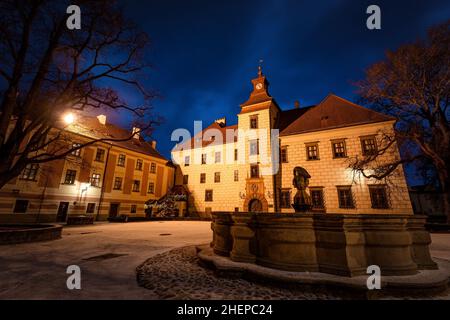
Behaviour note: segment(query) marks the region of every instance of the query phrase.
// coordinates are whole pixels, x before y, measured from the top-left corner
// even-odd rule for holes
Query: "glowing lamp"
[[[63,118],[64,122],[68,125],[72,124],[75,120],[75,117],[73,113],[68,113],[66,114],[65,114]]]

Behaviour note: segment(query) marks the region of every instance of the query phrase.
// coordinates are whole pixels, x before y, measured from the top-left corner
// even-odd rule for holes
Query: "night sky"
[[[154,66],[148,76],[149,85],[162,96],[153,102],[156,113],[165,118],[164,123],[157,128],[154,136],[158,142],[158,150],[168,158],[174,144],[169,138],[175,128],[186,128],[193,131],[193,120],[203,120],[205,127],[216,119],[226,115],[228,124],[236,124],[240,104],[246,100],[251,90],[250,80],[256,76],[259,59],[263,59],[263,70],[270,83],[269,91],[283,109],[293,108],[294,100],[299,100],[302,106],[318,103],[330,92],[354,101],[356,97],[353,82],[363,78],[365,68],[383,58],[385,51],[424,36],[427,28],[450,18],[450,2],[446,0],[404,1],[358,1],[354,0],[312,1],[285,1],[275,0],[245,1],[191,0],[177,1],[171,0],[159,1],[123,0],[126,14],[148,33],[152,42],[148,61]],[[371,4],[380,5],[382,13],[382,30],[367,30],[366,25],[366,8]],[[118,122],[119,116],[113,115],[111,121]]]

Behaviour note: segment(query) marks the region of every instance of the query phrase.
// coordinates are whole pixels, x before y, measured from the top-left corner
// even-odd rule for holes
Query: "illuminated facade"
[[[174,166],[156,151],[156,142],[148,143],[135,134],[131,140],[116,142],[99,142],[76,151],[64,159],[27,167],[20,176],[10,182],[0,190],[0,221],[13,223],[30,222],[66,222],[69,216],[92,215],[97,221],[121,215],[136,216],[145,216],[144,203],[148,200],[162,198],[173,185],[174,179]],[[85,143],[93,139],[106,138],[118,140],[130,136],[130,132],[108,123],[104,114],[97,117],[82,117],[66,128],[72,144]]]
[[[385,181],[376,181],[356,175],[348,168],[350,159],[367,156],[382,145],[381,137],[383,132],[392,132],[395,119],[357,105],[331,94],[317,105],[282,111],[268,91],[268,83],[260,68],[257,78],[252,80],[253,89],[248,100],[240,106],[237,125],[227,126],[225,119],[219,119],[187,142],[183,141],[174,148],[171,155],[177,164],[176,184],[183,184],[190,190],[189,211],[207,216],[211,211],[243,211],[294,212],[291,206],[296,190],[292,183],[294,167],[301,166],[311,174],[309,189],[313,203],[313,211],[335,213],[402,213],[413,214],[404,173],[401,167]],[[384,161],[400,156],[395,143],[378,161]]]

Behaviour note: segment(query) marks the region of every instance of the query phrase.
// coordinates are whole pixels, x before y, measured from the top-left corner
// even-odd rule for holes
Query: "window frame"
[[[95,159],[93,159],[97,162],[101,162],[102,164],[105,160],[105,156],[106,152],[105,149],[101,148],[97,148],[96,155],[95,154]],[[100,157],[98,156],[101,155]]]
[[[157,166],[155,162],[151,162],[150,169],[150,173],[152,174],[156,174],[157,168]]]
[[[185,156],[184,159],[184,166],[186,167],[190,166],[190,156]]]
[[[250,178],[260,178],[260,175],[259,164],[251,164],[250,167]],[[257,174],[256,177],[253,173],[253,168],[256,168],[256,172]]]
[[[200,173],[200,184],[205,184],[206,182],[206,173]]]
[[[126,161],[126,155],[124,154],[119,154],[118,157],[117,166],[121,167],[125,167]]]
[[[155,183],[153,182],[149,182],[148,189],[148,194],[155,194]]]
[[[337,186],[338,198],[338,204],[340,209],[356,209],[356,205],[355,200],[351,186]],[[349,198],[351,202],[350,205],[347,206],[346,204],[342,203],[341,191],[349,191]]]
[[[65,175],[63,184],[68,185],[74,185],[76,180],[77,170],[69,169],[67,169]],[[68,177],[70,177],[74,180],[68,180]],[[69,172],[71,173],[69,176]],[[73,176],[72,174],[73,172]]]
[[[333,159],[340,159],[347,158],[347,153],[346,142],[345,140],[347,139],[336,139],[331,141],[333,157]],[[343,155],[338,155],[338,154],[335,147],[336,147],[337,144],[339,144],[342,143],[343,153],[342,151]],[[341,154],[341,152],[338,153]]]
[[[216,163],[221,163],[221,152],[219,151],[220,152],[215,152],[214,157],[215,155],[215,163],[218,164]]]
[[[288,163],[288,146],[282,146],[280,149],[280,159],[281,163]]]
[[[259,155],[259,139],[252,139],[254,140],[249,140],[249,156],[255,156]],[[252,153],[255,151],[254,148],[254,144],[256,143],[256,153]]]
[[[80,156],[81,158],[81,150],[83,149],[79,148],[81,149],[73,150],[70,154],[71,156],[79,158]],[[82,146],[82,144],[80,143],[73,142],[72,145],[72,149],[75,148]]]
[[[214,172],[214,183],[220,183],[221,181],[221,173],[219,172]]]
[[[37,181],[38,172],[40,167],[39,168],[39,164],[35,163],[29,163],[31,164],[27,164],[27,165],[22,172],[19,178],[20,180],[29,181]]]
[[[122,190],[123,181],[123,177],[115,177],[113,186],[113,190]],[[117,187],[117,182],[120,181],[120,185],[118,189]]]
[[[100,187],[100,184],[101,174],[97,173],[92,173],[90,181],[90,185],[93,187]],[[93,183],[95,180],[95,184]]]
[[[140,171],[144,170],[143,169],[143,167],[144,161],[142,159],[137,159],[136,161],[135,170]]]
[[[233,175],[234,182],[238,182],[239,180],[239,170],[234,170],[234,177]]]
[[[252,129],[258,129],[259,125],[259,122],[258,115],[251,115],[249,118],[249,128]]]
[[[189,175],[183,175],[183,185],[188,185],[189,181]]]
[[[205,202],[213,202],[213,190],[211,189],[206,189],[205,192]],[[210,197],[207,196],[210,195]]]
[[[369,135],[371,136],[366,136],[360,137],[361,149],[362,154],[363,156],[367,156],[376,155],[378,148],[376,137],[376,135]],[[373,141],[373,147],[375,147],[371,150],[366,150],[365,147],[366,146],[365,141],[368,141],[371,140]]]
[[[314,211],[318,211],[325,212],[326,210],[325,194],[324,189],[323,187],[309,187],[311,199],[312,209]],[[321,196],[321,203],[319,206],[315,206],[314,204],[314,200],[315,198],[312,194],[316,192],[320,192]]]
[[[136,179],[134,179],[132,183],[132,192],[140,192],[140,180]],[[137,185],[137,189],[136,187]]]
[[[368,185],[370,198],[371,202],[371,208],[374,209],[390,209],[391,207],[386,185]],[[375,200],[374,198],[373,191],[375,191],[376,190],[382,190],[383,193],[382,198],[383,196],[385,202],[380,205],[375,204],[374,202],[379,200]]]
[[[309,161],[316,161],[320,160],[319,149],[319,143],[317,142],[312,142],[314,143],[309,143],[305,144],[306,152],[306,160]],[[310,155],[310,148],[315,148],[315,159],[314,157]]]

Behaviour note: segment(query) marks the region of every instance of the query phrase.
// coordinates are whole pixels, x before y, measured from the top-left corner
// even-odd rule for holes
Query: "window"
[[[98,187],[100,186],[100,174],[93,173],[95,174],[92,175],[91,182],[91,186]]]
[[[135,192],[139,192],[140,190],[140,181],[138,180],[133,180],[132,191]]]
[[[154,194],[155,184],[152,182],[149,183],[148,192],[150,194]]]
[[[189,176],[188,175],[184,175],[183,178],[183,184],[186,185],[188,184],[188,180]]]
[[[87,206],[86,213],[89,214],[93,214],[95,210],[95,205],[97,204],[93,203],[88,203]]]
[[[200,176],[200,183],[206,183],[206,174],[205,173],[201,173]]]
[[[214,182],[216,183],[220,183],[220,172],[215,172],[214,177]]]
[[[286,163],[288,162],[287,151],[287,147],[282,147],[281,150],[281,161],[282,163]]]
[[[345,158],[346,156],[345,140],[340,140],[338,141],[332,141],[332,145],[333,155],[334,158]]]
[[[213,190],[205,190],[205,202],[212,202],[213,200]]]
[[[137,159],[136,166],[136,168],[135,169],[139,171],[142,171],[143,164],[143,160],[141,159]]]
[[[119,154],[118,158],[118,162],[117,165],[121,167],[124,167],[125,166],[126,156],[123,154]]]
[[[78,150],[73,150],[71,153],[72,156],[79,157],[81,156],[81,149],[76,149]],[[72,145],[72,149],[74,149],[80,147],[81,147],[82,144],[78,143],[73,143]]]
[[[74,184],[75,182],[76,175],[76,171],[74,170],[70,170],[70,169],[66,171],[66,175],[65,177],[64,184]]]
[[[239,207],[235,207],[234,212],[239,212]]]
[[[28,164],[23,171],[21,176],[20,179],[25,180],[31,181],[35,181],[37,176],[38,168],[39,170],[39,165],[37,164]]]
[[[258,116],[256,115],[254,115],[250,117],[250,129],[257,129],[258,127]]]
[[[131,205],[130,212],[131,213],[136,213],[137,211],[137,205]]]
[[[289,190],[281,190],[280,195],[280,207],[283,208],[291,208],[291,191]]]
[[[250,143],[250,156],[254,155],[258,155],[259,153],[259,140],[252,140],[248,143]]]
[[[373,185],[369,187],[370,196],[371,200],[372,208],[377,209],[385,209],[389,208],[389,204],[387,196],[386,187],[383,185]]]
[[[202,154],[201,160],[201,164],[203,165],[206,164],[207,158],[207,154]]]
[[[97,149],[96,158],[95,156],[95,161],[102,162],[104,162],[105,155],[105,151],[106,150],[98,148],[100,149]]]
[[[234,180],[235,182],[239,181],[239,171],[238,170],[234,170]]]
[[[250,174],[251,178],[259,178],[259,165],[257,164],[253,164],[255,165],[251,165],[250,170]]]
[[[114,181],[114,184],[113,189],[116,190],[121,190],[122,188],[122,184],[123,178],[121,177],[116,177]]]
[[[151,163],[150,172],[150,173],[155,174],[156,172],[156,163]]]
[[[325,205],[324,198],[323,189],[321,188],[310,188],[312,204],[312,209],[315,210],[321,210],[325,209]]]
[[[372,155],[376,154],[377,150],[377,146],[375,137],[363,137],[365,138],[361,138],[361,142],[362,152],[364,156]]]
[[[189,166],[190,164],[190,156],[185,156],[185,162],[184,166]]]
[[[319,160],[318,145],[319,144],[310,144],[306,145],[307,160],[311,161],[314,160]]]
[[[215,163],[220,163],[221,161],[221,152],[215,152]]]
[[[29,201],[27,200],[16,200],[13,213],[26,213],[26,212],[28,208]]]
[[[348,209],[355,208],[354,203],[351,187],[338,187],[338,192],[339,208],[344,208]]]
[[[234,160],[237,161],[238,161],[238,149],[234,149]]]

